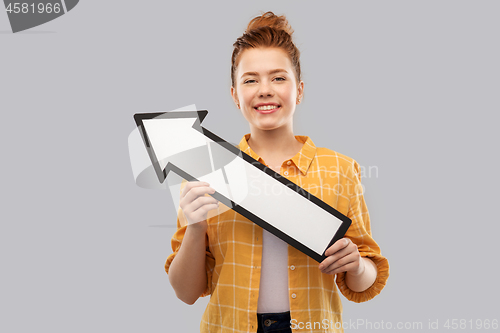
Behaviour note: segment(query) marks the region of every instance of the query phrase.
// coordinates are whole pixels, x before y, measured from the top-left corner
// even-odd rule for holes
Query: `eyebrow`
[[[268,72],[268,74],[273,74],[281,72],[289,73],[284,69],[273,69]],[[248,76],[256,76],[260,75],[256,72],[247,72],[243,74],[242,73],[241,77]]]

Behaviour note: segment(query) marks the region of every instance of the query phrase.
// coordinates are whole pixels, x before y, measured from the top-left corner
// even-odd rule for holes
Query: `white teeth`
[[[261,106],[256,109],[263,111],[266,110],[270,110],[278,108],[278,106],[274,105],[268,105],[264,106]]]

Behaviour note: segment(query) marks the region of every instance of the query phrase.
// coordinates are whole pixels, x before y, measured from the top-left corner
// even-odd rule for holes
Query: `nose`
[[[259,97],[268,97],[273,96],[273,91],[271,86],[269,82],[264,82],[266,81],[262,82],[261,82],[259,86],[259,93],[258,91]]]

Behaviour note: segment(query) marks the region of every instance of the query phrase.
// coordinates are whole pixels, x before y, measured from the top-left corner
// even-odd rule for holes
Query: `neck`
[[[291,126],[284,126],[280,128],[272,130],[263,130],[250,127],[251,135],[248,143],[252,150],[261,156],[274,156],[278,157],[286,155],[294,156],[300,149],[302,145],[295,137]]]

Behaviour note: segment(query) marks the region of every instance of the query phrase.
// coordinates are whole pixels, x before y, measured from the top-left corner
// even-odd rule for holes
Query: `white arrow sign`
[[[208,113],[207,111],[145,113],[133,115],[160,183],[164,182],[168,173],[172,171],[188,181],[207,181],[216,192],[212,196],[234,210],[319,262],[327,258],[324,254],[327,248],[344,235],[351,223],[350,219],[305,190],[201,126],[201,123]]]

